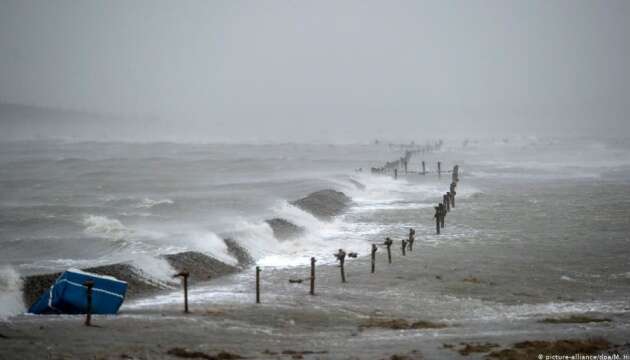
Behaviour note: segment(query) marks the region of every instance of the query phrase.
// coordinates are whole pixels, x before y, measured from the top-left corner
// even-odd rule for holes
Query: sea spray
[[[15,269],[9,266],[2,266],[0,269],[0,320],[4,320],[10,317],[21,313],[25,311],[24,304],[22,298],[22,279]]]
[[[360,206],[371,205],[385,205],[401,203],[414,203],[432,201],[441,198],[445,190],[445,184],[438,181],[434,181],[430,179],[427,181],[423,178],[418,179],[423,181],[415,181],[411,179],[400,178],[397,180],[387,176],[374,176],[365,174],[357,177],[365,186],[365,190],[349,190],[349,194],[352,198],[354,202]],[[469,184],[465,184],[467,185],[456,191],[459,198],[465,198],[481,191]]]
[[[274,236],[273,231],[269,224],[262,220],[258,221],[249,220],[244,218],[233,218],[231,224],[233,225],[221,235],[227,238],[234,239],[239,245],[246,249],[251,256],[255,259],[259,259],[265,255],[277,251],[279,242]]]
[[[237,259],[232,256],[229,252],[228,247],[223,238],[213,232],[207,231],[195,231],[188,233],[182,241],[183,243],[188,249],[201,252],[216,258],[216,259],[229,265],[237,265],[238,263]]]
[[[275,217],[284,219],[296,225],[304,228],[309,231],[313,231],[321,227],[325,222],[318,219],[313,215],[291,204],[288,201],[285,200],[279,201],[272,206],[271,212]]]
[[[385,203],[391,203],[401,201],[405,199],[404,194],[413,191],[409,188],[410,184],[406,179],[393,180],[393,178],[385,176],[376,176],[364,175],[359,177],[359,181],[365,185],[365,189],[363,190],[356,189],[350,190],[349,194],[356,203],[372,203],[376,202]]]
[[[132,235],[133,231],[125,226],[118,220],[109,218],[105,216],[93,215],[88,215],[83,218],[84,229],[85,233],[94,236],[109,238],[113,240],[120,240],[125,239]]]
[[[272,214],[305,230],[299,235],[285,241],[273,241],[273,246],[259,258],[258,264],[265,266],[288,267],[306,265],[310,263],[310,257],[317,257],[321,263],[333,262],[334,258],[330,255],[341,246],[357,250],[362,249],[368,245],[363,237],[365,230],[346,222],[342,216],[329,221],[324,221],[286,201],[280,201],[272,207]]]
[[[272,228],[275,238],[279,240],[287,240],[298,237],[304,233],[305,229],[302,227],[294,224],[282,218],[272,218],[264,221]]]
[[[178,284],[177,280],[172,277],[177,271],[172,267],[166,259],[159,257],[155,257],[143,254],[138,254],[132,262],[132,264],[137,271],[138,275],[150,282],[155,282],[167,286],[174,286]]]

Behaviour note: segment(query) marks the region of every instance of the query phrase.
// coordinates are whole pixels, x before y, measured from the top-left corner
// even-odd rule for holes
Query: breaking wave
[[[22,279],[18,273],[11,267],[5,266],[0,268],[0,320],[3,320],[11,316],[24,312],[24,306],[22,298]]]
[[[115,240],[121,240],[130,237],[134,232],[133,230],[126,227],[118,220],[109,218],[105,216],[93,215],[86,215],[83,220],[84,228],[85,233],[94,236],[103,237]]]

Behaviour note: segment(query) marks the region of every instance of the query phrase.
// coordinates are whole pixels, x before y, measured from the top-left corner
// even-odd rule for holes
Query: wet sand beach
[[[288,279],[305,279],[310,275],[307,265],[286,268],[262,267],[261,304],[255,304],[254,268],[193,287],[189,292],[191,314],[183,314],[183,296],[180,290],[126,303],[118,316],[94,316],[94,327],[84,328],[82,316],[36,316],[22,315],[0,325],[2,358],[128,358],[147,359],[192,356],[197,352],[215,356],[223,351],[248,358],[365,359],[391,358],[395,355],[413,359],[463,358],[459,351],[468,345],[493,344],[483,352],[470,352],[467,357],[475,359],[525,341],[583,340],[604,339],[611,344],[608,351],[622,354],[628,352],[627,340],[630,336],[630,305],[626,299],[627,279],[616,277],[583,279],[550,263],[547,271],[534,272],[532,267],[544,265],[520,253],[521,243],[503,243],[499,250],[496,241],[458,241],[458,229],[465,226],[475,203],[486,201],[482,195],[460,200],[457,208],[448,215],[449,231],[439,237],[420,233],[412,252],[402,257],[398,242],[405,233],[400,232],[392,249],[393,263],[388,265],[385,249],[381,246],[377,254],[376,273],[371,275],[368,251],[359,251],[360,258],[346,261],[347,283],[341,284],[339,269],[331,255],[316,267],[315,296],[308,296],[308,279],[300,284],[290,284]],[[586,318],[573,324],[569,317],[575,315]],[[544,243],[537,245],[546,248],[553,245]]]
[[[348,283],[340,284],[338,267],[331,265],[317,267],[316,296],[309,296],[307,284],[292,284],[278,279],[302,276],[306,269],[263,270],[262,301],[254,305],[253,274],[250,270],[191,290],[191,314],[182,313],[182,292],[168,293],[149,302],[138,301],[127,304],[118,316],[94,316],[92,328],[83,326],[83,316],[20,316],[7,323],[0,323],[0,358],[43,359],[108,359],[131,358],[139,359],[178,358],[168,352],[175,348],[215,355],[223,351],[249,358],[363,359],[381,359],[399,355],[412,359],[462,358],[450,345],[460,349],[462,343],[473,344],[490,342],[504,348],[521,341],[602,338],[614,344],[626,346],[614,350],[621,353],[629,351],[627,340],[630,335],[628,308],[611,306],[607,311],[587,312],[588,317],[608,319],[612,321],[575,324],[548,324],[540,321],[547,317],[571,314],[581,310],[578,303],[565,302],[557,303],[557,309],[551,310],[546,302],[516,301],[512,304],[484,301],[490,287],[492,293],[509,292],[511,288],[490,282],[500,280],[492,278],[479,279],[480,283],[464,281],[470,272],[462,269],[453,271],[433,254],[421,247],[405,258],[395,253],[393,265],[387,265],[381,255],[375,275],[368,274],[369,263],[361,259],[347,263]],[[427,325],[414,329],[394,329],[365,326],[376,320],[388,320],[401,319],[410,323],[424,321],[439,328]],[[444,316],[445,308],[459,307],[450,318]],[[468,358],[478,358],[485,353],[472,353]],[[239,284],[237,291],[230,288],[235,282]]]

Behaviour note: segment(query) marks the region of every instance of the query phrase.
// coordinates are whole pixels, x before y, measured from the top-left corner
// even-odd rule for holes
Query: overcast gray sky
[[[448,130],[456,134],[517,133],[529,134],[572,133],[630,134],[630,1],[365,1],[50,1],[0,0],[0,95],[1,101],[80,109],[131,116],[157,116],[173,128],[192,128],[219,138],[321,140],[365,140],[379,136],[406,138],[415,136],[436,137]]]

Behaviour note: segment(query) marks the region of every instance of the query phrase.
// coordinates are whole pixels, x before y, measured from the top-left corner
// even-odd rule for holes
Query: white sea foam
[[[437,182],[423,182],[421,183],[410,181],[404,178],[400,178],[396,180],[387,176],[375,176],[368,174],[358,176],[358,180],[365,185],[365,190],[355,189],[348,189],[349,194],[357,205],[362,206],[373,206],[394,204],[415,203],[440,199],[445,192],[448,191],[448,185]],[[468,184],[457,190],[458,197],[466,198],[481,191]]]
[[[247,281],[243,281],[239,278],[237,281],[226,284],[211,284],[203,286],[190,288],[188,295],[188,300],[190,304],[199,303],[246,303],[251,301],[251,294],[249,294],[250,289]],[[158,307],[181,303],[181,291],[174,291],[169,293],[159,295],[154,297],[135,300],[124,304],[124,309],[154,308]],[[236,274],[237,278],[243,276],[243,274]],[[269,294],[267,298],[273,295]]]
[[[222,235],[233,239],[237,241],[239,245],[246,249],[251,256],[255,259],[260,258],[268,254],[276,252],[279,241],[274,237],[272,228],[265,221],[255,221],[239,217],[231,219],[229,228]]]
[[[11,316],[16,315],[25,311],[25,308],[22,299],[22,279],[15,269],[9,266],[0,267],[0,320],[5,320]]]
[[[569,171],[554,173],[547,173],[541,172],[535,173],[524,171],[503,171],[497,172],[478,170],[469,172],[471,177],[480,178],[511,179],[547,180],[578,179],[600,179],[602,174],[593,172]]]
[[[83,223],[85,227],[84,231],[90,235],[108,238],[115,240],[119,240],[127,238],[134,233],[133,231],[125,226],[118,220],[109,218],[105,216],[93,215],[88,215],[83,218]]]
[[[462,313],[455,320],[463,317],[471,320],[494,321],[499,319],[508,320],[513,320],[533,318],[537,318],[545,316],[560,316],[574,314],[582,314],[591,312],[598,313],[626,313],[629,311],[626,303],[619,301],[566,302],[552,302],[532,304],[528,304],[510,305],[477,299],[469,298],[462,298],[451,296],[443,296],[433,300],[437,305],[438,303],[451,309],[458,309],[458,313]]]
[[[365,189],[350,189],[349,194],[353,201],[359,204],[370,203],[381,203],[383,204],[399,202],[405,200],[404,194],[410,190],[407,186],[411,185],[404,179],[394,180],[390,177],[382,176],[362,175],[358,177],[359,181],[365,185]]]
[[[171,285],[175,285],[179,282],[172,277],[176,272],[174,268],[163,258],[141,254],[134,257],[132,263],[136,268],[142,271],[142,275],[148,276],[152,280],[156,280],[164,284]]]
[[[624,278],[625,279],[630,279],[630,272],[627,272],[623,273],[611,274],[610,277],[612,279]]]
[[[321,221],[300,209],[284,203],[276,214],[296,224],[305,228],[305,233],[297,238],[290,241],[276,242],[273,252],[268,253],[257,262],[264,266],[279,266],[283,267],[305,265],[310,262],[310,257],[316,257],[319,263],[335,262],[333,254],[340,247],[352,252],[362,252],[370,247],[365,236],[379,231],[376,225],[347,222],[343,215],[330,222]]]
[[[273,240],[265,241],[270,246],[259,257],[258,265],[279,267],[304,265],[308,264],[311,256],[317,257],[318,263],[336,261],[332,255],[339,247],[343,247],[346,251],[354,251],[364,256],[370,248],[369,240],[375,236],[387,230],[389,226],[376,223],[366,223],[349,220],[348,216],[352,214],[377,210],[410,210],[430,207],[431,205],[423,201],[441,198],[444,186],[436,183],[422,184],[410,182],[405,179],[394,180],[385,176],[357,175],[358,181],[365,185],[365,189],[359,189],[355,186],[346,182],[336,181],[348,195],[352,197],[353,203],[348,215],[338,216],[331,222],[320,221],[312,215],[286,202],[279,203],[274,207],[272,212],[274,216],[287,220],[294,224],[305,228],[305,233],[297,238],[290,241],[277,242]],[[462,191],[462,196],[467,197],[479,191],[475,189],[469,188]],[[272,232],[268,231],[261,239],[272,236]]]
[[[354,212],[367,212],[372,211],[395,210],[410,210],[426,208],[431,208],[434,204],[422,203],[412,203],[398,202],[400,203],[378,204],[366,204],[362,206],[353,209]]]
[[[614,313],[620,313],[627,312],[627,305],[621,302],[592,301],[594,302],[554,302],[538,304],[510,305],[493,305],[495,313],[493,317],[498,318],[520,318],[537,317],[547,315],[555,315],[578,314],[591,312]]]
[[[273,217],[281,218],[299,226],[301,226],[311,231],[315,231],[322,226],[324,226],[326,222],[321,221],[311,214],[297,207],[292,205],[287,201],[280,201],[271,208],[271,211]]]
[[[304,233],[290,240],[280,241],[274,237],[273,231],[269,224],[262,219],[256,220],[241,218],[233,218],[229,219],[230,228],[221,235],[232,238],[242,246],[256,259],[258,264],[262,266],[288,267],[308,264],[312,256],[316,257],[322,261],[334,261],[332,253],[338,249],[341,244],[350,251],[354,251],[368,247],[363,236],[373,230],[361,229],[362,225],[369,228],[370,224],[354,224],[345,222],[343,216],[337,218],[330,222],[321,221],[309,213],[290,204],[286,201],[280,201],[273,206],[267,217],[272,218],[281,218],[304,229]]]
[[[231,265],[236,265],[238,262],[233,256],[229,254],[227,245],[223,239],[214,232],[206,231],[194,231],[187,234],[183,240],[183,245],[187,246],[189,249],[199,251],[210,255],[218,260]]]
[[[252,217],[230,217],[223,220],[224,226],[219,226],[221,232],[193,228],[173,229],[162,229],[164,233],[153,237],[165,239],[173,233],[178,240],[174,250],[178,251],[189,250],[201,251],[229,264],[237,264],[236,259],[229,254],[223,238],[232,238],[245,248],[260,265],[285,267],[308,264],[311,256],[318,257],[318,261],[334,262],[333,254],[340,246],[349,251],[365,252],[369,247],[369,238],[385,230],[377,223],[357,223],[347,220],[347,216],[340,216],[329,222],[321,221],[311,214],[292,205],[287,201],[281,201],[270,207],[270,212],[258,218]],[[440,199],[445,185],[437,183],[417,183],[402,179],[394,180],[388,177],[361,174],[357,176],[359,182],[365,184],[365,189],[360,189],[345,180],[342,190],[352,197],[354,203],[349,213],[357,213],[378,210],[409,210],[425,208],[429,206],[425,201]],[[114,239],[137,240],[146,240],[141,229],[135,227],[131,229],[118,220],[98,215],[89,215],[84,218],[85,232],[92,235]],[[275,217],[284,219],[305,229],[302,235],[289,241],[279,241],[274,237],[273,230],[264,220]],[[171,199],[154,200],[146,198],[140,205],[147,208],[161,204],[173,204]],[[475,189],[467,188],[461,190],[458,195],[466,197],[478,191]],[[149,269],[152,265],[147,264],[138,266]],[[142,247],[137,253],[147,250]],[[160,272],[154,269],[147,272]]]
[[[135,206],[138,208],[143,208],[147,209],[160,205],[170,205],[174,204],[174,201],[170,199],[166,199],[154,200],[150,198],[144,198],[140,201],[141,202]]]

